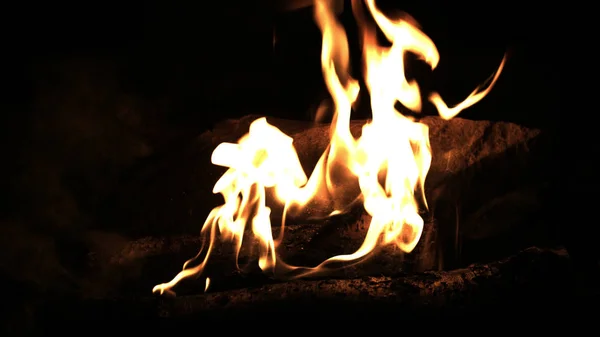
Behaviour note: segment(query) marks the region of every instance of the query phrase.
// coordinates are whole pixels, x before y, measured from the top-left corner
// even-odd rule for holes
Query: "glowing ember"
[[[253,236],[257,239],[259,250],[259,266],[264,271],[293,271],[296,277],[322,272],[332,262],[359,262],[380,246],[393,244],[409,254],[419,242],[424,223],[418,212],[420,201],[426,206],[423,186],[431,163],[428,126],[398,112],[394,107],[397,101],[414,112],[419,112],[422,104],[419,87],[415,81],[407,81],[404,72],[404,54],[409,51],[420,57],[434,69],[439,62],[439,54],[433,42],[406,17],[392,20],[377,9],[373,0],[365,0],[366,7],[376,25],[364,18],[362,1],[356,0],[351,3],[360,28],[364,54],[364,77],[371,97],[372,121],[365,125],[358,140],[350,134],[350,114],[360,89],[358,82],[349,75],[349,52],[345,31],[337,20],[330,0],[316,0],[314,5],[315,17],[323,35],[321,61],[324,78],[335,105],[330,145],[317,164],[309,179],[303,171],[291,138],[261,118],[252,123],[248,134],[241,138],[237,144],[222,143],[213,151],[211,163],[229,168],[214,186],[213,192],[222,194],[225,202],[210,213],[202,229],[202,234],[208,237],[198,256],[185,263],[181,272],[170,282],[158,285],[152,291],[162,293],[169,290],[185,277],[201,275],[208,261],[216,239],[231,242],[239,254],[246,225],[250,224]],[[271,209],[266,206],[267,188],[273,188],[277,198],[285,204],[283,219],[290,207],[302,207],[325,191],[335,199],[346,186],[332,183],[341,166],[355,178],[355,182],[348,181],[347,185],[357,182],[364,208],[372,218],[364,242],[353,254],[334,256],[313,268],[289,266],[279,259],[276,250],[280,240],[273,239],[270,217]],[[444,119],[449,119],[480,100],[490,91],[504,66],[504,59],[485,90],[476,89],[466,100],[452,108],[448,108],[438,93],[432,93],[429,98]],[[379,46],[376,37],[377,26],[391,43],[389,47]],[[344,212],[349,203],[337,201],[337,207],[333,213]],[[206,290],[210,283],[207,277]]]

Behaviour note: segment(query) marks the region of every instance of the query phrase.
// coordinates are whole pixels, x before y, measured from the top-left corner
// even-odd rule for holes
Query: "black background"
[[[127,3],[105,1],[28,3],[22,2],[5,5],[2,10],[2,79],[5,83],[0,139],[4,160],[0,193],[3,218],[18,221],[27,218],[45,231],[81,226],[79,213],[102,198],[101,187],[116,188],[120,173],[148,155],[162,153],[187,142],[220,120],[255,113],[288,118],[310,120],[322,99],[327,98],[320,67],[320,33],[313,21],[311,7],[283,13],[272,1],[248,1],[180,2],[154,1]],[[474,2],[458,1],[378,1],[383,8],[406,11],[416,19],[438,47],[442,60],[434,72],[414,61],[407,71],[427,88],[439,91],[449,104],[460,101],[495,71],[504,55],[508,57],[505,69],[493,90],[482,102],[460,114],[465,118],[509,121],[553,132],[558,130],[560,75],[558,69],[555,27],[557,9],[550,4],[536,5],[515,1]],[[347,27],[352,46],[357,41],[350,9],[347,5],[341,19]],[[354,118],[369,118],[368,111],[357,111]],[[433,115],[432,107],[425,106],[424,113]]]
[[[84,60],[88,68],[98,67],[104,76],[112,78],[113,83],[96,85],[113,86],[113,91],[163,102],[165,113],[173,120],[197,123],[200,129],[210,122],[255,111],[288,116],[292,118],[305,118],[324,95],[319,62],[320,33],[313,22],[311,8],[283,13],[270,1],[174,2],[113,3],[104,1],[11,4],[3,9],[4,56],[9,56],[2,66],[5,80],[10,79],[9,101],[22,112],[10,114],[3,125],[17,126],[15,119],[27,119],[22,110],[32,110],[31,104],[56,80],[48,72],[67,74],[79,71]],[[557,97],[559,82],[556,62],[554,8],[550,5],[530,5],[516,1],[475,2],[455,1],[388,1],[378,1],[382,6],[404,10],[413,16],[437,45],[441,55],[440,66],[427,80],[450,102],[460,100],[495,70],[505,52],[509,55],[507,66],[497,86],[486,100],[462,115],[469,118],[502,119],[544,126],[554,121],[558,107]],[[344,17],[352,41],[351,10],[347,7]],[[99,81],[89,74],[77,78],[78,83]],[[273,30],[277,33],[277,44],[273,45]]]
[[[31,202],[48,181],[41,172],[64,171],[65,163],[86,163],[77,169],[116,171],[147,155],[147,147],[155,154],[188,141],[220,120],[253,113],[296,119],[312,119],[319,104],[327,95],[320,68],[320,32],[313,21],[311,7],[283,13],[279,9],[282,2],[229,0],[208,2],[122,2],[100,1],[74,2],[14,2],[3,6],[1,25],[3,61],[0,65],[5,97],[2,101],[0,148],[8,159],[2,167],[2,210],[9,213],[28,212],[20,207]],[[459,116],[467,118],[510,121],[529,126],[553,130],[558,126],[560,86],[555,30],[557,9],[551,5],[532,5],[516,1],[475,2],[459,1],[385,1],[378,2],[384,9],[403,10],[413,16],[438,47],[441,59],[438,68],[432,72],[420,62],[410,62],[406,73],[417,78],[423,90],[436,89],[450,105],[460,101],[495,71],[505,53],[509,56],[505,69],[493,90],[485,99]],[[349,2],[341,18],[347,28],[351,47],[358,42]],[[369,111],[358,110],[353,118],[369,118]],[[353,61],[360,64],[359,51],[353,50]],[[424,114],[435,114],[431,106],[424,106]],[[36,172],[39,181],[26,174],[27,170]]]

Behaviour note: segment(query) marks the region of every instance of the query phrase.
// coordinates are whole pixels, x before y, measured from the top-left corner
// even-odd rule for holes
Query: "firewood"
[[[506,122],[476,121],[457,118],[447,121],[437,117],[425,117],[420,120],[429,126],[431,149],[433,157],[425,188],[429,209],[422,210],[439,225],[435,237],[438,253],[448,266],[456,267],[465,261],[459,261],[465,252],[461,247],[471,241],[489,240],[500,237],[509,242],[516,242],[519,237],[538,236],[546,224],[540,223],[550,188],[546,165],[551,158],[550,137],[541,131]],[[192,145],[130,173],[131,179],[118,190],[112,210],[120,217],[115,230],[132,238],[189,235],[197,235],[209,211],[223,202],[221,196],[212,194],[212,186],[226,170],[210,163],[210,156],[215,147],[223,142],[235,142],[247,132],[252,121],[262,116],[253,115],[225,121],[199,136]],[[330,125],[266,117],[267,121],[293,138],[295,147],[305,171],[309,174],[329,143]],[[310,223],[312,218],[319,218],[332,210],[309,204],[298,214],[291,214],[287,225]],[[359,136],[366,120],[354,120],[350,125],[352,134]],[[279,227],[282,211],[272,204],[272,224]],[[523,248],[536,242],[529,241],[515,246]],[[503,214],[502,219],[491,214]]]
[[[430,139],[433,158],[426,184],[426,194],[432,209],[465,207],[463,216],[471,215],[489,201],[527,187],[539,191],[538,187],[545,183],[544,166],[548,161],[550,151],[545,134],[540,131],[505,122],[474,121],[457,118],[447,121],[434,117],[425,117],[421,121],[430,126]],[[160,235],[197,233],[209,211],[223,202],[221,196],[212,194],[212,186],[226,169],[211,164],[210,157],[215,147],[223,142],[235,142],[248,131],[250,123],[261,116],[253,115],[239,119],[226,121],[199,136],[193,144],[129,173],[132,178],[120,188],[114,196],[113,211],[121,217],[116,229],[130,236],[137,237]],[[280,119],[267,117],[267,121],[292,137],[301,162],[308,175],[329,143],[329,133],[330,125]],[[351,130],[354,135],[359,135],[366,120],[351,121]],[[273,210],[274,223],[278,222],[278,212]],[[319,213],[319,210],[307,208],[306,213]],[[483,235],[480,228],[475,236]],[[536,193],[529,193],[534,199]],[[472,229],[463,228],[467,233]]]
[[[201,315],[207,312],[236,309],[254,310],[268,303],[275,307],[270,308],[275,311],[278,304],[293,302],[301,302],[307,298],[311,301],[333,301],[352,305],[358,303],[370,304],[377,302],[399,307],[408,305],[414,309],[426,307],[430,309],[465,305],[500,300],[505,291],[533,287],[547,281],[550,283],[540,288],[549,291],[549,285],[564,282],[562,278],[568,275],[568,255],[564,250],[550,251],[533,247],[525,250],[516,255],[492,263],[471,265],[465,268],[444,272],[430,272],[392,276],[370,277],[355,279],[298,280],[218,293],[208,293],[200,295],[179,297],[161,300],[159,310],[161,316],[174,317],[188,315]]]
[[[309,279],[278,282],[271,280],[258,285],[249,283],[236,289],[224,291],[210,291],[200,295],[171,297],[159,296],[136,297],[126,296],[111,299],[63,300],[50,301],[38,313],[43,327],[60,329],[78,322],[101,322],[104,327],[126,324],[135,325],[136,329],[150,328],[155,332],[161,328],[171,329],[197,327],[204,323],[203,327],[220,322],[261,321],[267,319],[274,324],[285,322],[334,322],[359,319],[352,327],[356,327],[363,323],[392,319],[394,323],[419,321],[430,324],[446,317],[461,318],[455,323],[486,319],[496,320],[511,317],[511,322],[520,317],[527,321],[532,320],[530,313],[564,315],[566,309],[583,311],[575,303],[592,300],[598,294],[597,289],[580,289],[576,291],[568,254],[563,250],[550,250],[531,247],[513,256],[486,264],[474,264],[464,268],[445,272],[401,273],[390,276],[336,279]],[[72,323],[64,326],[66,318]],[[232,325],[227,331],[236,328]]]

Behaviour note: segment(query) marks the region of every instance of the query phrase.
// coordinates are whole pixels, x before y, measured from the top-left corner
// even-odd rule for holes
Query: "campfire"
[[[267,3],[222,4],[217,22],[235,22],[235,31],[254,25],[234,41],[213,37],[194,48],[188,46],[197,18],[160,5],[155,8],[157,20],[138,47],[115,51],[114,60],[98,61],[104,54],[52,60],[35,66],[37,97],[31,109],[32,125],[11,170],[26,171],[8,185],[12,215],[3,219],[1,272],[8,285],[9,326],[26,331],[61,331],[82,321],[94,329],[130,324],[137,332],[174,332],[177,327],[215,326],[218,321],[230,332],[241,319],[292,326],[320,321],[352,320],[351,324],[327,325],[354,330],[359,323],[392,322],[413,327],[432,324],[434,316],[454,316],[464,327],[487,317],[497,321],[499,308],[510,307],[503,314],[531,319],[530,312],[561,313],[589,291],[578,286],[578,269],[585,265],[585,248],[579,252],[552,231],[557,204],[565,198],[555,184],[564,180],[556,165],[555,130],[532,117],[518,119],[516,115],[547,112],[538,102],[545,88],[525,82],[535,76],[516,42],[502,43],[488,55],[458,37],[475,25],[470,21],[452,34],[430,22],[422,27],[410,15],[389,10],[381,0],[302,0],[279,2],[279,8],[291,11],[272,17]],[[161,35],[174,50],[162,46],[171,57],[161,55],[138,62],[158,49],[157,33],[171,20],[186,21],[171,32],[192,32],[175,42],[166,34]],[[429,15],[451,15],[438,8],[430,12],[415,7],[409,11],[425,24]],[[472,63],[468,56],[479,59],[461,80],[449,72]],[[562,223],[572,237],[592,237],[585,229]],[[234,66],[229,63],[253,47],[252,54]],[[197,60],[208,46],[222,52]],[[317,116],[302,120],[301,112]],[[271,46],[271,28],[277,33]],[[204,76],[207,65],[215,69]]]
[[[365,82],[371,98],[372,120],[363,125],[359,138],[352,135],[350,125],[352,108],[360,91],[359,83],[350,73],[348,43],[344,28],[336,18],[332,0],[317,0],[314,4],[314,17],[322,33],[322,72],[335,106],[329,144],[308,178],[301,164],[292,138],[261,117],[250,124],[249,132],[236,143],[220,143],[212,154],[212,164],[229,168],[214,185],[213,192],[223,194],[224,204],[212,210],[201,230],[205,244],[198,255],[185,263],[181,272],[171,281],[154,287],[153,292],[170,291],[180,280],[193,276],[205,276],[206,291],[210,284],[210,275],[202,275],[209,261],[216,240],[228,242],[234,247],[237,260],[242,244],[256,244],[259,268],[278,277],[303,277],[326,274],[333,265],[359,263],[383,246],[394,245],[404,253],[411,253],[418,244],[424,229],[422,211],[427,209],[424,184],[432,161],[428,126],[405,112],[420,113],[422,105],[419,84],[406,78],[404,60],[406,53],[413,53],[435,70],[440,57],[433,41],[422,32],[412,18],[404,14],[392,19],[380,11],[373,0],[353,1],[352,8],[359,26],[363,51]],[[346,213],[359,202],[368,214],[368,229],[362,245],[354,253],[332,256],[315,267],[288,265],[278,254],[285,231],[286,217],[310,203],[320,203],[330,216]],[[442,118],[447,120],[479,101],[492,89],[504,66],[505,59],[484,87],[478,87],[462,102],[450,108],[437,92],[430,93],[428,99],[434,104]],[[273,201],[279,203],[283,212],[278,237],[274,238],[271,218]],[[377,29],[382,31],[391,46],[383,46],[377,39]],[[248,226],[252,234],[250,243],[243,239]],[[395,109],[398,101],[403,108]]]

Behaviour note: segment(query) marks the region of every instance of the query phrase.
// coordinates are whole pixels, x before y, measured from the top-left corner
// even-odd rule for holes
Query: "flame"
[[[323,77],[335,105],[330,144],[309,178],[303,170],[291,138],[267,122],[266,118],[260,118],[251,123],[249,132],[236,143],[221,143],[212,153],[211,163],[229,168],[216,183],[212,192],[222,194],[225,202],[210,213],[201,231],[207,239],[199,254],[185,263],[182,271],[169,282],[155,286],[153,292],[169,292],[180,280],[202,274],[218,236],[221,241],[230,242],[238,255],[248,223],[258,248],[258,265],[264,271],[274,271],[276,266],[285,271],[296,271],[295,277],[323,272],[332,261],[359,262],[381,246],[393,244],[406,253],[412,252],[418,243],[425,224],[419,213],[419,205],[427,206],[424,191],[424,183],[432,160],[428,126],[397,111],[395,105],[398,101],[407,109],[420,113],[422,105],[420,89],[416,82],[407,80],[404,71],[404,56],[407,51],[418,56],[434,70],[440,57],[433,41],[419,29],[412,19],[406,16],[391,20],[376,7],[374,0],[365,0],[364,4],[374,23],[367,20],[362,1],[352,0],[352,8],[360,28],[363,51],[364,79],[371,98],[372,120],[363,126],[361,137],[355,138],[350,132],[351,111],[360,91],[359,82],[350,75],[349,50],[345,30],[337,19],[333,0],[316,0],[314,4],[314,16],[323,36],[321,58]],[[364,241],[358,250],[351,254],[334,256],[314,268],[289,266],[277,256],[276,249],[282,238],[286,212],[293,207],[302,207],[315,198],[329,196],[336,204],[332,214],[343,212],[351,203],[347,200],[341,200],[352,180],[359,186],[359,198],[371,219]],[[449,108],[438,93],[430,93],[429,98],[443,119],[450,119],[487,95],[497,80],[505,63],[504,59],[484,90],[479,87],[461,103]],[[272,235],[271,210],[266,203],[267,189],[273,189],[278,200],[285,204],[280,237],[276,241]],[[378,27],[392,45],[384,47],[379,44],[375,36]],[[342,185],[335,181],[344,171],[354,179],[343,179]],[[207,277],[205,291],[210,282]]]

